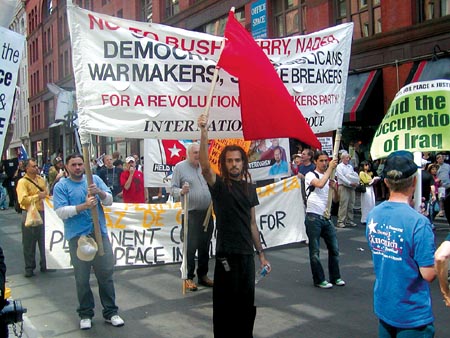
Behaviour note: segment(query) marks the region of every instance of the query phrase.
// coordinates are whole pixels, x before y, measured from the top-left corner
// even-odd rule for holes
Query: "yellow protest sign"
[[[398,92],[379,127],[374,137],[371,148],[371,154],[373,160],[386,157],[392,152],[399,150],[406,150],[412,152],[437,151],[435,152],[450,150],[450,135],[449,131],[450,119],[450,80],[435,80],[431,81],[412,83],[404,87]]]

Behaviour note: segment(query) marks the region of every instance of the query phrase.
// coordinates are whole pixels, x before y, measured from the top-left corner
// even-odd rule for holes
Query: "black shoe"
[[[206,276],[203,277],[198,279],[198,284],[199,284],[206,287],[213,287],[214,285],[214,284],[213,280],[210,279]]]
[[[32,271],[26,271],[24,275],[26,278],[30,278],[30,277],[34,276],[34,272]]]
[[[52,273],[58,271],[55,269],[42,268],[39,270],[43,273]]]

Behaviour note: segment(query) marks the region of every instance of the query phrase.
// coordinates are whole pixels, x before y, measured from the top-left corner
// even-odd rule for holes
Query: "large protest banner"
[[[150,204],[135,204],[115,203],[110,207],[104,207],[108,230],[117,266],[153,265],[182,262],[182,243],[180,239],[181,219],[182,210],[180,203]],[[256,207],[256,216],[263,247],[268,248],[290,243],[305,241],[307,238],[304,226],[304,211],[300,183],[296,176],[288,179],[257,189],[260,205]],[[70,268],[70,261],[68,244],[64,239],[64,232],[63,223],[54,212],[51,199],[47,199],[45,205],[46,233],[46,246],[47,264],[49,268]],[[213,236],[211,251],[212,256],[215,252],[215,236]]]
[[[144,185],[148,187],[160,187],[171,188],[170,180],[172,176],[174,166],[179,162],[187,158],[187,146],[193,142],[190,140],[166,140],[146,139],[144,142]],[[283,138],[279,139],[276,138],[268,140],[262,140],[252,141],[250,147],[248,154],[249,158],[249,171],[253,181],[265,180],[290,176],[290,160],[289,156],[290,152],[289,139]],[[274,156],[274,147],[279,146],[282,152],[282,156],[281,160],[288,162],[287,170],[283,173],[271,175],[270,170],[275,161]]]
[[[22,53],[24,46],[25,40],[24,36],[2,27],[0,27],[0,152],[3,150],[6,134],[10,120],[18,75],[19,66],[22,59]]]
[[[411,152],[438,151],[450,150],[450,135],[449,131],[450,119],[450,112],[449,108],[450,100],[450,80],[433,80],[435,81],[418,82],[412,83],[402,88],[396,95],[391,105],[379,127],[374,137],[371,148],[371,155],[373,159],[387,157],[391,152],[399,150],[406,150]]]
[[[68,4],[69,27],[71,35],[80,127],[88,133],[102,136],[185,140],[198,138],[197,118],[205,109],[208,94],[223,38],[215,36],[157,24],[131,21],[92,12]],[[256,41],[269,58],[293,99],[315,133],[330,131],[339,128],[342,120],[352,35],[353,23],[347,23],[311,34],[277,39],[262,39]],[[237,80],[222,70],[212,100],[209,135],[212,139],[242,138],[242,129],[239,94]]]

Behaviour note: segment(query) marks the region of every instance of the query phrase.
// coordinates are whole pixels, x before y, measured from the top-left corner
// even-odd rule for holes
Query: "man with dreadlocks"
[[[211,168],[208,157],[208,147],[207,116],[203,114],[198,118],[198,125],[201,131],[200,152],[200,164],[204,178],[208,184],[212,199],[216,218],[217,237],[216,246],[216,258],[214,276],[213,299],[213,324],[215,337],[253,337],[253,327],[257,309],[254,305],[255,281],[254,246],[259,258],[261,267],[267,266],[269,273],[271,268],[263,252],[255,217],[255,206],[259,204],[255,186],[252,184],[250,175],[248,171],[248,160],[247,155],[241,147],[234,145],[225,146],[219,158],[219,164],[220,176],[216,175]]]

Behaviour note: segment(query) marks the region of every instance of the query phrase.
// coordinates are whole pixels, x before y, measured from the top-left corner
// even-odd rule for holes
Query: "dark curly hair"
[[[242,172],[242,176],[243,180],[247,183],[251,183],[251,176],[248,169],[248,158],[246,153],[243,148],[237,145],[227,145],[220,154],[219,159],[219,167],[220,175],[223,179],[227,186],[231,186],[231,178],[226,166],[226,153],[233,151],[238,151],[240,152],[243,164]]]

